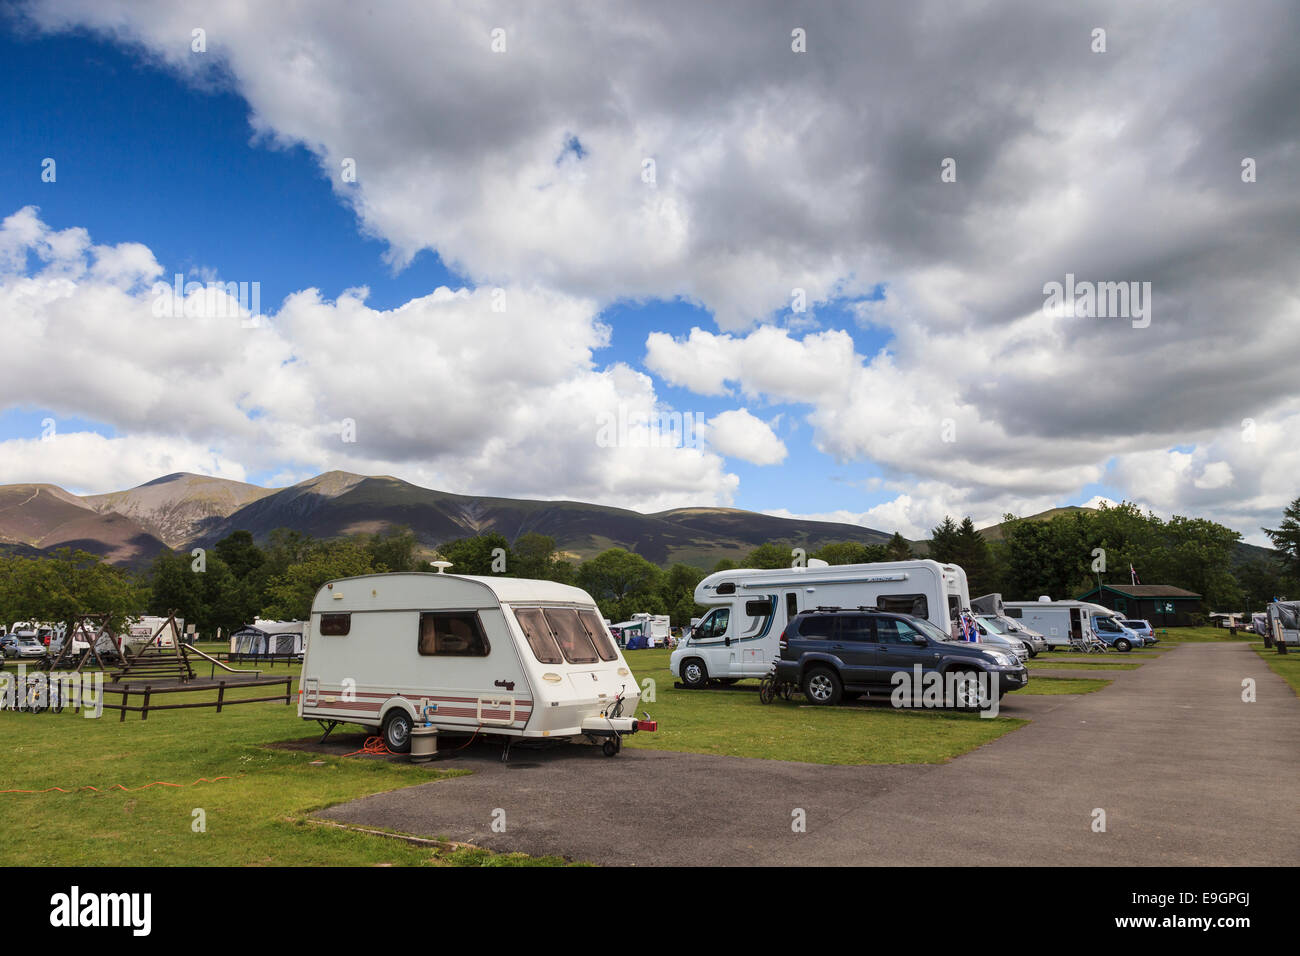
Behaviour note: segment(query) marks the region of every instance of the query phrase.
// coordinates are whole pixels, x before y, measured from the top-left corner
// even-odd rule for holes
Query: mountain
[[[84,500],[48,483],[0,486],[0,544],[6,551],[27,554],[50,551],[64,547],[83,550],[100,555],[113,563],[136,566],[146,563],[165,547],[164,542],[133,518],[115,512],[101,513]]]
[[[722,558],[739,559],[764,541],[786,541],[810,550],[833,541],[888,542],[889,534],[853,525],[780,518],[736,509],[716,508],[686,508],[651,514],[581,502],[466,496],[422,488],[392,477],[367,477],[333,471],[250,502],[207,530],[198,541],[207,545],[238,529],[248,530],[260,541],[276,528],[288,527],[322,538],[372,532],[394,525],[410,527],[421,544],[429,548],[449,540],[496,531],[512,541],[525,532],[553,536],[558,549],[582,560],[611,547],[625,547],[656,563],[685,562],[708,568]]]
[[[226,479],[177,472],[125,491],[89,496],[79,499],[101,514],[115,513],[132,519],[170,547],[176,548],[202,535],[206,530],[246,504],[273,493],[271,489]]]
[[[190,474],[171,474],[129,490],[80,498],[52,485],[0,485],[0,545],[44,550],[65,544],[101,554],[118,563],[137,565],[147,562],[164,546],[183,550],[195,546],[210,546],[236,530],[247,530],[262,542],[277,528],[287,527],[321,539],[378,531],[391,526],[409,526],[426,551],[448,540],[496,531],[512,541],[530,531],[554,537],[559,550],[576,559],[585,559],[611,547],[625,547],[658,564],[682,562],[708,568],[722,559],[740,560],[759,544],[778,540],[810,551],[834,541],[886,544],[890,534],[854,525],[783,518],[731,508],[684,508],[649,514],[589,503],[459,495],[420,487],[390,476],[371,477],[335,471],[326,473],[287,488],[273,489]]]

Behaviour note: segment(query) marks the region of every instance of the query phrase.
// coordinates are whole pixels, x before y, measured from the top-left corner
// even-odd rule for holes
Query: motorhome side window
[[[418,649],[420,655],[433,656],[486,657],[490,650],[487,639],[480,626],[477,615],[472,612],[423,612],[420,616],[420,625]]]
[[[595,663],[597,659],[596,649],[581,623],[575,610],[567,608],[546,608],[544,613],[553,633],[558,641],[566,659],[571,663]]]
[[[533,654],[539,662],[547,664],[562,664],[563,660],[560,649],[540,608],[523,609],[515,608],[515,615],[528,641]]]
[[[319,633],[328,636],[347,636],[350,632],[350,613],[323,613],[321,617]]]
[[[928,618],[929,613],[927,597],[923,594],[904,594],[902,595],[882,595],[877,598],[876,605],[881,611],[906,614],[922,618]]]
[[[1019,608],[1006,608],[1006,616],[1013,619],[1022,619],[1022,610]]]

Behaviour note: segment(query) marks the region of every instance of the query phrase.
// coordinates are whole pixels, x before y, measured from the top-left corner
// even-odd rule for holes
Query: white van
[[[298,716],[319,722],[328,732],[343,721],[379,728],[389,751],[409,751],[411,730],[418,722],[446,731],[517,738],[584,739],[602,742],[607,756],[619,752],[621,735],[656,729],[654,723],[635,718],[640,687],[608,632],[592,598],[582,589],[548,581],[417,572],[367,575],[327,582],[314,597],[303,662]]]
[[[695,589],[695,602],[715,606],[670,657],[670,670],[686,687],[699,688],[714,680],[731,683],[741,679],[765,677],[779,653],[778,640],[787,623],[802,611],[824,607],[874,607],[924,618],[955,637],[961,613],[970,607],[966,574],[960,566],[926,560],[851,565],[795,567],[775,570],[741,569],[717,572],[706,577]]]
[[[1097,639],[1121,651],[1144,646],[1144,640],[1122,624],[1122,618],[1112,610],[1093,603],[1070,600],[1054,601],[1045,596],[1034,602],[1004,602],[1006,616],[1040,633],[1051,647],[1069,647],[1072,641]]]

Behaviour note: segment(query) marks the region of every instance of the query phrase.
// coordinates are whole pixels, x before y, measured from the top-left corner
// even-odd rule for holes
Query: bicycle
[[[760,683],[759,694],[760,703],[769,704],[779,696],[786,701],[790,700],[797,687],[793,682],[785,681],[778,678],[776,672],[776,666],[774,662],[772,668]]]

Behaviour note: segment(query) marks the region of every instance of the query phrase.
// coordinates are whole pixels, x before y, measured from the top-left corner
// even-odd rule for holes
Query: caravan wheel
[[[383,739],[387,749],[395,753],[404,753],[409,752],[411,744],[412,719],[406,712],[399,707],[394,709],[385,717],[382,732]]]

